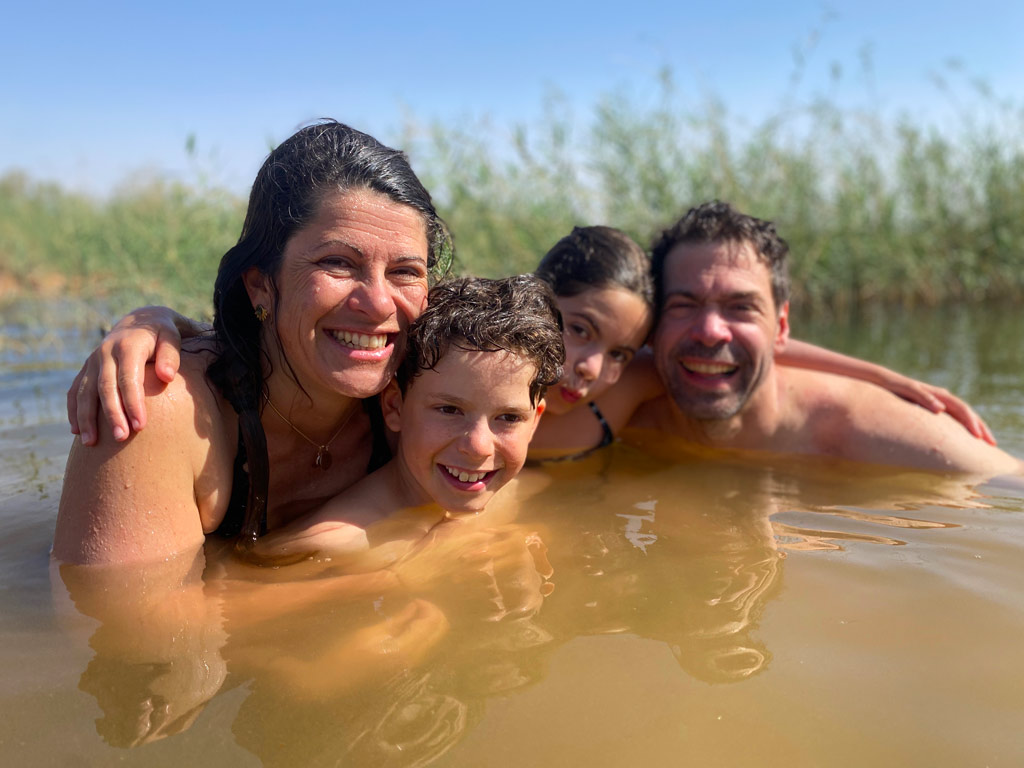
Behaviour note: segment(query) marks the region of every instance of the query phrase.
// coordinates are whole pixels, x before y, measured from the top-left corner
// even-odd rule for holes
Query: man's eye
[[[680,300],[669,301],[665,307],[666,311],[686,311],[694,309],[696,305],[694,301]]]

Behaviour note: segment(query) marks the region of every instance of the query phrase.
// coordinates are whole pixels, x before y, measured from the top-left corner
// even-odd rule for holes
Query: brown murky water
[[[415,594],[343,586],[329,570],[308,564],[260,572],[258,584],[247,584],[211,550],[205,563],[168,563],[162,572],[90,574],[51,570],[47,555],[68,439],[63,422],[63,389],[72,373],[58,362],[9,351],[0,368],[0,446],[4,462],[0,480],[0,749],[9,765],[530,766],[740,765],[749,766],[1024,765],[1024,486],[1018,478],[973,487],[934,476],[873,468],[788,461],[757,465],[695,458],[670,462],[656,444],[613,447],[579,464],[546,467],[547,487],[524,502],[516,525],[543,538],[554,574],[540,576],[531,557],[512,558],[493,568],[459,568],[469,555],[454,544],[440,583]],[[880,355],[837,337],[833,343],[951,386],[971,398],[1012,453],[1024,454],[1024,344],[1005,333],[1005,317],[975,315],[951,330],[940,317],[921,316],[922,335],[902,361],[886,357],[899,342],[886,338]],[[297,582],[317,601],[271,621],[256,620],[274,604],[273,590]],[[869,317],[860,340],[881,333]],[[169,581],[181,586],[165,594],[154,585]]]

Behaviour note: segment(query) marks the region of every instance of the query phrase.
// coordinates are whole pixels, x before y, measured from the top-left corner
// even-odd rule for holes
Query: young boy
[[[388,464],[325,504],[320,510],[260,538],[254,549],[255,556],[286,563],[315,555],[354,556],[360,571],[386,566],[403,556],[441,522],[463,515],[480,515],[496,493],[519,473],[542,412],[545,388],[559,381],[565,353],[555,299],[546,284],[532,276],[525,275],[496,280],[465,278],[444,283],[432,289],[426,311],[409,329],[406,356],[395,378],[380,397],[386,426],[399,434],[396,454]]]

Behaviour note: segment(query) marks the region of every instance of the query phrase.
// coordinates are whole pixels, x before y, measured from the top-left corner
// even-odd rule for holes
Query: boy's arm
[[[994,437],[986,424],[968,404],[945,389],[912,379],[880,365],[832,351],[806,342],[790,339],[783,351],[776,353],[775,360],[783,365],[821,371],[866,381],[881,387],[911,402],[935,413],[947,413],[966,428],[970,434],[992,445],[996,444]]]
[[[152,360],[157,378],[166,383],[171,382],[179,368],[181,341],[207,332],[209,328],[166,307],[142,307],[122,317],[89,357],[73,381],[67,396],[68,416],[72,433],[80,434],[83,446],[95,445],[97,433],[97,402],[110,426],[115,440],[120,442],[127,439],[131,431],[140,431],[147,422],[144,387],[146,364]]]

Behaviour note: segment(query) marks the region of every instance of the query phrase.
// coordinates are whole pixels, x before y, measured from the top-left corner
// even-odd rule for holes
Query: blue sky
[[[562,92],[577,123],[584,124],[597,97],[617,90],[653,100],[659,69],[671,68],[681,100],[698,104],[702,93],[713,92],[737,115],[758,119],[790,94],[802,100],[826,91],[834,64],[844,73],[830,94],[841,102],[941,117],[945,98],[931,82],[933,73],[985,80],[998,95],[1020,102],[1024,85],[1024,49],[1018,41],[1024,25],[1024,3],[986,0],[971,2],[747,2],[621,2],[415,3],[267,2],[78,3],[37,1],[7,8],[0,54],[0,174],[18,167],[34,177],[101,194],[145,172],[193,180],[199,166],[216,181],[244,193],[271,143],[282,140],[304,121],[323,116],[336,117],[392,143],[398,140],[404,120],[458,122],[486,117],[497,127],[536,120],[547,92]],[[801,82],[792,87],[796,49],[806,56]],[[198,161],[190,161],[183,146],[191,133],[198,139]],[[868,51],[874,79],[866,80],[860,63]],[[962,75],[947,69],[951,58],[964,63]]]

